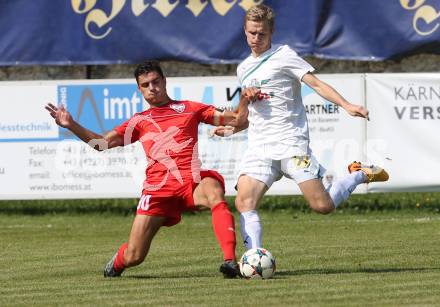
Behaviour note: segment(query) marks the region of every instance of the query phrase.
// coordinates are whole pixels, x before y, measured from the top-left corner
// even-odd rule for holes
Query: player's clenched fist
[[[349,114],[353,116],[367,118],[365,119],[369,120],[369,112],[365,107],[358,105],[349,105],[346,109],[346,110]]]
[[[247,99],[249,103],[255,102],[256,100],[260,100],[261,94],[261,90],[255,87],[248,87],[250,88],[246,88],[242,89],[241,95]]]
[[[231,126],[217,126],[210,131],[210,137],[213,137],[214,135],[222,137],[226,137],[230,136],[235,133],[235,128]]]

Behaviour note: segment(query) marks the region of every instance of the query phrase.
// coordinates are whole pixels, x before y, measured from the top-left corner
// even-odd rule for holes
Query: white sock
[[[366,179],[366,175],[361,171],[356,171],[337,181],[327,188],[327,192],[328,191],[336,209],[340,203],[348,199],[350,195],[359,184],[364,183]]]
[[[250,211],[242,212],[240,215],[240,230],[244,245],[247,251],[252,248],[262,247],[261,240],[262,242],[262,229],[259,216],[256,210],[252,210]]]

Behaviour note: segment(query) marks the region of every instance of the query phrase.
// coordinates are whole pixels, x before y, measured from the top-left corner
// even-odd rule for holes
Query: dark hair
[[[162,70],[158,61],[147,61],[140,64],[135,68],[134,75],[135,76],[137,83],[138,81],[139,76],[145,73],[153,72],[157,72],[163,79],[164,77],[164,75]]]

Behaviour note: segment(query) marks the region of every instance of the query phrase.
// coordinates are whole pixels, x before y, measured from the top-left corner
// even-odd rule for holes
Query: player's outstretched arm
[[[103,136],[85,128],[78,123],[72,118],[71,114],[67,111],[63,105],[59,108],[49,102],[45,107],[45,108],[58,125],[71,131],[75,135],[90,146],[95,149],[99,151],[123,145],[123,137],[118,134],[115,131],[111,131],[104,136]]]
[[[214,114],[214,126],[231,126],[235,127],[246,128],[248,124],[248,120],[247,118],[248,114],[248,110],[249,98],[245,96],[242,91],[240,97],[240,101],[238,106],[234,111],[226,110],[217,110]]]
[[[323,98],[333,103],[342,107],[348,113],[353,116],[362,117],[368,119],[369,111],[364,107],[359,105],[351,104],[331,86],[319,79],[312,73],[308,73],[303,76],[302,81],[310,87]]]
[[[227,137],[232,135],[248,128],[248,122],[244,125],[239,127],[227,126],[218,126],[213,129],[210,131],[210,135],[211,137],[215,135],[218,136],[223,137]]]
[[[214,123],[217,127],[211,130],[211,136],[217,135],[218,136],[225,137],[241,131],[247,129],[249,124],[247,116],[248,116],[248,105],[251,101],[255,101],[257,93],[259,93],[259,90],[252,88],[253,92],[255,92],[255,98],[251,97],[249,90],[245,90],[241,92],[239,106],[233,111],[226,110],[222,111],[216,111]]]

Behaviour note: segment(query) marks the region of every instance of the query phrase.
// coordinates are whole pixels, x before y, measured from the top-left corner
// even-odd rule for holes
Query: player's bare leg
[[[161,226],[162,226],[166,218],[155,216],[141,215],[137,214],[133,223],[128,242],[121,245],[117,252],[105,267],[104,272],[104,277],[116,277],[121,275],[124,269],[142,263],[148,253],[152,240]]]
[[[194,202],[197,207],[207,208],[211,209],[212,215],[212,222],[215,235],[223,252],[224,258],[224,263],[221,265],[220,270],[223,274],[225,278],[233,278],[237,276],[239,272],[236,260],[235,250],[236,244],[234,217],[230,211],[224,197],[224,192],[222,187],[218,180],[208,177],[204,177],[196,188],[193,193]]]
[[[332,200],[329,194],[325,189],[320,179],[312,179],[306,181],[299,184],[298,185],[303,194],[305,199],[309,205],[312,210],[318,213],[325,214],[331,213],[335,208]]]
[[[161,226],[162,226],[166,219],[165,217],[142,215],[138,214],[135,218],[132,227],[130,235],[127,249],[124,255],[124,263],[126,267],[129,267],[137,265],[143,262],[144,259],[148,253],[152,240]]]
[[[300,183],[299,186],[303,194],[311,209],[322,214],[327,214],[333,211],[339,204],[347,199],[359,184],[373,182],[387,181],[389,177],[388,173],[381,167],[373,165],[368,165],[357,162],[353,162],[348,167],[349,174],[346,176],[334,182],[329,188],[325,189],[320,179],[313,179]]]
[[[244,245],[247,250],[253,248],[262,247],[262,229],[259,216],[256,210],[258,205],[268,188],[263,182],[246,175],[241,175],[238,180],[237,187],[238,192],[235,201],[235,205],[240,214],[240,229]]]

